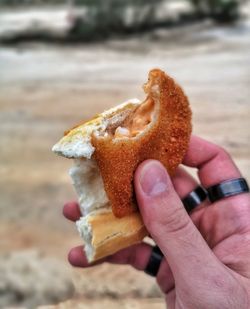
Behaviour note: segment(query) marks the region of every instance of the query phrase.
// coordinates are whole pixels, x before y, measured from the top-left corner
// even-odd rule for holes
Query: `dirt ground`
[[[106,306],[110,308],[164,308],[164,302],[154,280],[125,266],[116,266],[104,265],[88,270],[74,270],[67,264],[67,250],[81,242],[73,224],[66,221],[61,214],[63,202],[76,198],[67,171],[71,165],[71,161],[55,156],[51,151],[52,145],[59,139],[66,128],[120,102],[133,97],[144,98],[141,86],[146,80],[148,70],[155,67],[160,67],[174,77],[183,87],[190,100],[193,113],[193,132],[223,146],[230,152],[246,178],[250,181],[250,133],[249,129],[250,107],[249,103],[250,91],[250,53],[250,20],[248,18],[236,25],[231,27],[216,27],[207,22],[171,31],[159,30],[150,35],[124,40],[115,40],[100,44],[80,45],[74,47],[50,46],[36,43],[9,47],[0,47],[0,227],[0,238],[1,264],[6,266],[3,271],[8,272],[5,289],[0,285],[0,294],[8,290],[12,291],[8,301],[0,299],[0,307],[16,304],[31,307],[44,304],[56,303],[74,296],[70,281],[74,282],[77,298],[73,301],[58,305],[57,308],[102,308]],[[59,263],[53,264],[58,273],[67,272],[63,279],[69,288],[65,292],[54,290],[53,296],[43,291],[54,282],[48,267],[44,266],[42,277],[35,268],[29,268],[33,255],[28,255],[31,249],[39,253],[36,257],[37,263],[43,263],[39,256],[45,256],[47,263],[55,259]],[[45,283],[32,292],[44,295],[43,299],[31,297],[28,288],[33,286],[32,279],[26,291],[20,286],[18,287],[9,279],[14,273],[22,278],[22,272],[32,272],[33,280]],[[16,260],[14,256],[22,251],[28,256],[22,260],[24,270],[16,270],[14,266]],[[7,263],[12,256],[13,264]]]

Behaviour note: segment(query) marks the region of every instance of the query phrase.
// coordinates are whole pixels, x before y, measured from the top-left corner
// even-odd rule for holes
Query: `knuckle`
[[[237,195],[224,200],[220,203],[224,206],[231,210],[227,212],[224,211],[225,208],[221,207],[220,209],[215,209],[213,214],[217,215],[218,219],[223,219],[225,223],[226,221],[229,229],[230,226],[230,230],[237,230],[239,233],[250,230],[250,200],[248,196],[246,195]],[[204,219],[205,222],[205,216],[203,219]]]
[[[220,159],[224,161],[227,160],[231,159],[231,157],[229,153],[224,148],[220,146],[216,146],[217,150],[217,155]]]

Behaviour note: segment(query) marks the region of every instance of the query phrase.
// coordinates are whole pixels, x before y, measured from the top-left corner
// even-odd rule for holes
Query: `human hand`
[[[198,186],[197,182],[183,170],[179,169],[171,181],[164,167],[158,161],[148,160],[140,165],[135,174],[135,188],[138,204],[145,224],[151,236],[160,248],[164,256],[161,263],[156,279],[166,298],[168,308],[250,308],[250,194],[246,193],[222,199],[212,204],[206,200],[188,215],[180,201]],[[197,168],[201,185],[206,188],[224,181],[241,177],[240,173],[230,157],[222,148],[201,139],[193,136],[186,156],[183,161],[184,165]],[[143,243],[123,250],[94,264],[105,262],[120,264],[129,264],[139,270],[145,270],[151,255],[152,247]],[[81,246],[71,250],[69,254],[69,260],[72,265],[82,267],[93,266],[88,264]],[[80,217],[80,211],[77,203],[67,203],[64,208],[64,215],[69,219],[75,221]]]

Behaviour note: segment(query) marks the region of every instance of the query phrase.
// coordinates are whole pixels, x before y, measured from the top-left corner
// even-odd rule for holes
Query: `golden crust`
[[[95,148],[94,156],[100,170],[104,183],[105,190],[112,206],[112,210],[115,216],[120,218],[130,214],[137,210],[133,187],[133,179],[134,173],[138,165],[143,161],[147,159],[155,159],[160,161],[172,176],[177,167],[182,161],[188,146],[192,128],[191,123],[191,112],[187,98],[180,87],[172,79],[159,69],[156,69],[149,72],[149,80],[145,87],[148,97],[155,99],[153,91],[154,86],[158,85],[159,91],[160,107],[157,118],[148,130],[138,138],[130,139],[118,139],[114,140],[111,136],[103,137],[92,136],[92,143]]]
[[[119,219],[114,216],[112,212],[104,213],[90,215],[88,220],[88,224],[91,225],[92,231],[92,240],[91,244],[94,249],[94,254],[90,262],[92,262],[108,255],[110,255],[126,247],[130,246],[134,244],[142,241],[144,237],[148,235],[147,231],[145,228],[140,215],[138,211],[123,218]]]

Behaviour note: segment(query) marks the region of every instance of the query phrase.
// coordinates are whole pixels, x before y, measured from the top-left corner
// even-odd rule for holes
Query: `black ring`
[[[245,179],[243,178],[237,178],[239,179],[234,179],[225,181],[219,184],[212,186],[211,187],[207,189],[208,193],[209,200],[212,202],[215,202],[224,198],[237,195],[242,193],[246,193],[249,192],[249,187]]]
[[[160,267],[161,262],[163,258],[163,254],[159,248],[160,247],[157,246],[153,247],[151,255],[148,263],[144,271],[147,274],[151,276],[156,277]]]
[[[182,201],[186,210],[188,213],[201,204],[207,197],[207,192],[200,186],[198,186],[198,187],[187,195]]]

